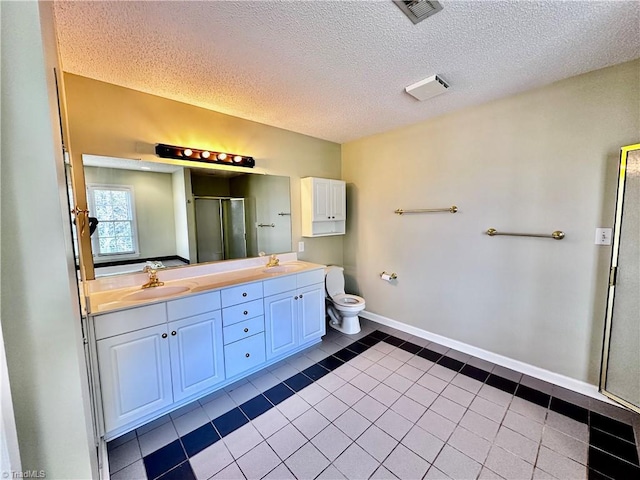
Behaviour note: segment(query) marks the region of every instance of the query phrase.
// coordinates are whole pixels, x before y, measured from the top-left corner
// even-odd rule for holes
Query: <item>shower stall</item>
[[[247,257],[245,198],[231,198],[200,196],[194,197],[195,213],[196,248],[198,263],[243,258]]]

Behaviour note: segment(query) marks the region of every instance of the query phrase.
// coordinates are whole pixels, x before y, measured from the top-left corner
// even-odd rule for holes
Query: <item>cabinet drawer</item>
[[[223,328],[223,336],[225,345],[247,338],[264,331],[264,318],[261,314],[261,316],[249,319]]]
[[[297,288],[308,286],[313,284],[322,283],[324,282],[324,269],[317,269],[297,274]]]
[[[265,362],[265,337],[264,333],[260,333],[251,337],[235,342],[224,347],[225,357],[225,372],[228,379],[259,365]]]
[[[197,315],[215,310],[220,309],[221,305],[220,294],[219,290],[208,293],[170,301],[167,302],[167,308],[168,320],[171,321],[192,316]]]
[[[264,281],[263,283],[264,295],[265,297],[281,293],[292,290],[295,290],[297,286],[296,275],[289,275],[281,277]]]
[[[221,292],[222,307],[226,307],[262,298],[263,294],[262,285],[262,281],[250,284],[242,285],[235,287],[224,289]]]
[[[96,339],[98,340],[109,337],[142,329],[145,328],[166,323],[167,319],[165,302],[151,305],[105,314],[94,316]]]
[[[254,317],[263,315],[264,309],[262,299],[244,303],[223,309],[223,326],[228,326]]]

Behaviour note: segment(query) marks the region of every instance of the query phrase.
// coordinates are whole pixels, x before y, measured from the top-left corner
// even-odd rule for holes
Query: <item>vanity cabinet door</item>
[[[98,363],[101,382],[106,431],[108,432],[137,420],[173,403],[169,346],[166,325],[160,325],[104,339],[97,342]]]
[[[266,354],[267,360],[277,357],[295,348],[298,344],[297,313],[298,303],[295,290],[264,298],[265,322],[266,344]]]
[[[326,327],[325,312],[324,284],[316,284],[304,288],[298,289],[297,292],[299,335],[299,343],[300,345],[321,337],[325,334]]]
[[[225,380],[222,326],[222,318],[219,310],[169,323],[169,332],[174,401],[176,402],[206,390]]]

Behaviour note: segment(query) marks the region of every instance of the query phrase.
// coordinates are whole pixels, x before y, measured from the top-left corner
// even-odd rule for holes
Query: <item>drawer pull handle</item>
[[[242,295],[243,297],[247,297],[247,293],[245,292],[243,292]]]
[[[247,333],[248,333],[249,329],[248,328],[244,328],[244,332]]]
[[[163,333],[162,336],[163,339],[167,338],[169,336],[165,333]]]
[[[171,332],[172,337],[173,336],[177,335],[177,333],[175,330]]]
[[[249,312],[245,310],[243,313],[245,315],[249,314],[247,313]]]
[[[247,352],[245,355],[246,358],[249,358],[250,356],[249,352],[248,354]]]

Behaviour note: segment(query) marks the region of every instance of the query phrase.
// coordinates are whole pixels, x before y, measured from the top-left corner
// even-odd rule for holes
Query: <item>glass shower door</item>
[[[601,392],[616,401],[640,413],[640,144],[622,148],[620,164],[611,268],[607,306],[600,386]]]

